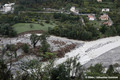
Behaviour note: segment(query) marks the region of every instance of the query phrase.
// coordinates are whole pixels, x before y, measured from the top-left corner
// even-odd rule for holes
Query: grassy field
[[[14,28],[17,32],[18,33],[26,32],[26,31],[39,30],[48,31],[48,27],[51,27],[52,28],[56,26],[56,24],[48,24],[44,22],[42,24],[44,25],[33,23],[18,23],[12,26],[14,27]],[[29,26],[32,24],[32,27]]]

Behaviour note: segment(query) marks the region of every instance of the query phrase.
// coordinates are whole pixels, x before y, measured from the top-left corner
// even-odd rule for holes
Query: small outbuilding
[[[93,20],[91,21],[95,20],[95,19],[94,15],[88,15],[89,20]]]

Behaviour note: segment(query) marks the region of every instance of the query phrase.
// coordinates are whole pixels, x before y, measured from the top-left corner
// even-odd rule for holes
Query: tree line
[[[117,27],[114,27],[114,25],[110,27],[109,27],[105,25],[101,25],[101,26],[99,29],[98,26],[94,26],[94,25],[87,23],[90,21],[85,17],[83,17],[85,21],[85,24],[87,25],[83,25],[82,21],[81,23],[81,18],[79,16],[71,15],[68,16],[70,17],[66,17],[69,15],[66,15],[64,13],[64,17],[63,14],[54,14],[54,19],[61,21],[62,24],[60,24],[52,29],[50,27],[48,32],[51,34],[53,34],[59,36],[66,37],[72,39],[86,40],[90,40],[99,39],[97,38],[112,36],[119,35],[119,31]],[[71,18],[72,16],[72,20]]]

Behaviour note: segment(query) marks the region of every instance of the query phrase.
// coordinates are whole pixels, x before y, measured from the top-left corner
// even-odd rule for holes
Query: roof
[[[109,18],[110,17],[106,14],[102,14],[104,15],[101,15],[99,19],[104,20],[108,20]]]
[[[75,11],[75,7],[74,6],[70,8],[70,11]]]
[[[101,18],[108,17],[108,15],[107,14],[103,14],[102,16],[101,14]]]
[[[79,12],[80,11],[76,9],[75,6],[72,6],[70,9],[71,12],[78,14]]]
[[[96,18],[92,15],[88,15],[89,18]]]
[[[109,11],[111,10],[108,8],[103,8],[102,11],[110,12]]]
[[[95,19],[94,15],[88,15],[89,20],[94,20]]]

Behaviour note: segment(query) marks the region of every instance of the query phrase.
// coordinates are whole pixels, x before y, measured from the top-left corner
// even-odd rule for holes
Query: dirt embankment
[[[34,30],[32,31],[28,31],[21,33],[18,34],[18,36],[20,36],[26,34],[30,34],[35,33],[39,34],[44,32],[46,31],[38,30]]]

